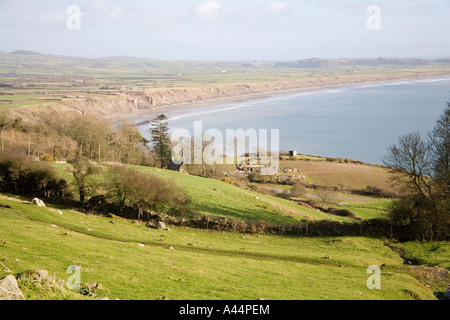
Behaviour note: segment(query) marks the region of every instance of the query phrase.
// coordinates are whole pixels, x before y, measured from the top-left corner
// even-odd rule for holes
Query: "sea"
[[[375,84],[352,85],[307,92],[279,94],[268,97],[201,107],[184,108],[168,113],[170,130],[185,129],[194,134],[194,122],[201,121],[204,132],[208,129],[219,129],[225,137],[226,129],[267,129],[270,134],[270,129],[278,129],[280,150],[285,151],[295,150],[300,154],[338,158],[347,158],[373,164],[381,164],[389,146],[397,143],[399,137],[412,132],[420,132],[424,137],[433,130],[437,119],[444,111],[450,98],[450,78],[390,82]],[[149,124],[139,126],[143,136],[150,138]],[[137,123],[143,119],[136,119]]]

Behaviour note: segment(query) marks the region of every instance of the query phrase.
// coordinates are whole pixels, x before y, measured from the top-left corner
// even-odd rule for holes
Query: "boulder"
[[[86,283],[85,285],[85,289],[88,291],[93,292],[97,287],[97,283],[93,282],[94,283]]]
[[[157,225],[157,229],[166,229],[166,226],[164,222],[160,221],[159,221]]]
[[[99,283],[91,282],[93,283],[86,283],[84,284],[84,288],[88,291],[93,293],[96,290],[101,290],[103,289],[103,285]]]
[[[46,207],[45,203],[41,200],[37,198],[34,198],[31,203],[32,205],[36,205],[40,207]]]
[[[21,291],[18,286],[17,281],[14,276],[10,275],[7,276],[7,277],[0,279],[0,300],[25,300],[25,299],[22,292]]]

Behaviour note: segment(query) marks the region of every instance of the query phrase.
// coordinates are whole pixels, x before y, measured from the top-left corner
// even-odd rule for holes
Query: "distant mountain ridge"
[[[291,61],[276,61],[272,62],[262,61],[231,61],[227,62],[209,61],[182,61],[192,65],[210,64],[215,64],[219,67],[239,67],[250,68],[262,63],[265,67],[282,68],[315,69],[349,68],[366,67],[409,67],[432,66],[450,66],[450,58],[430,59],[408,58],[381,57],[379,58],[352,58],[330,59],[316,58],[295,60]],[[28,50],[17,50],[10,53],[0,52],[0,64],[7,58],[25,59],[29,63],[41,62],[44,60],[48,62],[65,62],[63,63],[90,65],[97,67],[104,64],[119,63],[129,64],[130,68],[136,68],[150,66],[155,62],[164,63],[176,63],[168,61],[157,59],[139,57],[117,56],[93,58],[73,57],[60,55],[44,54]]]

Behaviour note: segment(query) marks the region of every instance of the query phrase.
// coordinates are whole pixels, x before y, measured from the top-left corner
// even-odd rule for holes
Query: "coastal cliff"
[[[316,90],[329,87],[408,80],[442,77],[448,77],[450,73],[442,71],[438,72],[428,72],[391,75],[366,75],[350,74],[342,76],[332,76],[328,75],[318,78],[309,78],[298,80],[276,82],[228,85],[209,87],[194,87],[122,91],[115,93],[96,92],[88,96],[62,100],[39,109],[27,108],[17,110],[13,113],[30,116],[49,112],[77,111],[83,113],[91,113],[103,116],[114,115],[115,118],[125,117],[131,113],[144,111],[150,114],[154,114],[165,111],[169,108],[173,109],[181,105],[201,103],[213,105],[231,99],[247,99],[263,95],[271,95],[287,92]]]

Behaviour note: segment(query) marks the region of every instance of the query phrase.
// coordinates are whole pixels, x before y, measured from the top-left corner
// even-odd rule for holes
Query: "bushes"
[[[124,207],[130,207],[136,210],[138,214],[138,219],[142,218],[144,213],[154,211],[177,216],[183,216],[190,213],[190,205],[192,201],[187,195],[184,190],[180,188],[173,183],[169,183],[153,175],[142,173],[134,169],[116,166],[118,167],[111,167],[106,187],[107,191],[107,197],[111,203],[120,208],[121,214]]]
[[[357,217],[354,213],[346,209],[340,209],[332,208],[328,208],[327,213],[338,216],[351,218],[354,219],[360,220],[362,218]]]
[[[61,179],[56,171],[52,166],[45,163],[33,161],[23,156],[15,155],[2,155],[0,158],[0,187],[2,191],[25,195],[36,197],[62,199],[71,197],[68,188],[68,183],[63,179]]]
[[[360,195],[369,196],[373,196],[383,198],[398,198],[401,196],[396,192],[382,189],[375,186],[371,186],[367,185],[365,189],[357,190],[351,190],[352,193]]]
[[[450,235],[450,220],[448,212],[448,209],[434,210],[430,208],[430,204],[424,198],[409,196],[411,197],[404,197],[394,201],[389,208],[389,218],[396,223],[405,226],[410,234],[419,240],[446,240]],[[443,200],[441,203],[446,204]]]
[[[387,219],[378,218],[356,222],[341,222],[328,220],[312,221],[304,221],[294,225],[276,225],[262,221],[260,222],[250,222],[234,218],[222,218],[210,216],[197,216],[186,219],[178,217],[164,217],[160,216],[152,216],[151,218],[175,225],[200,229],[231,232],[272,234],[302,237],[357,237],[392,238],[401,241],[411,241],[416,239],[407,226],[393,223]]]

